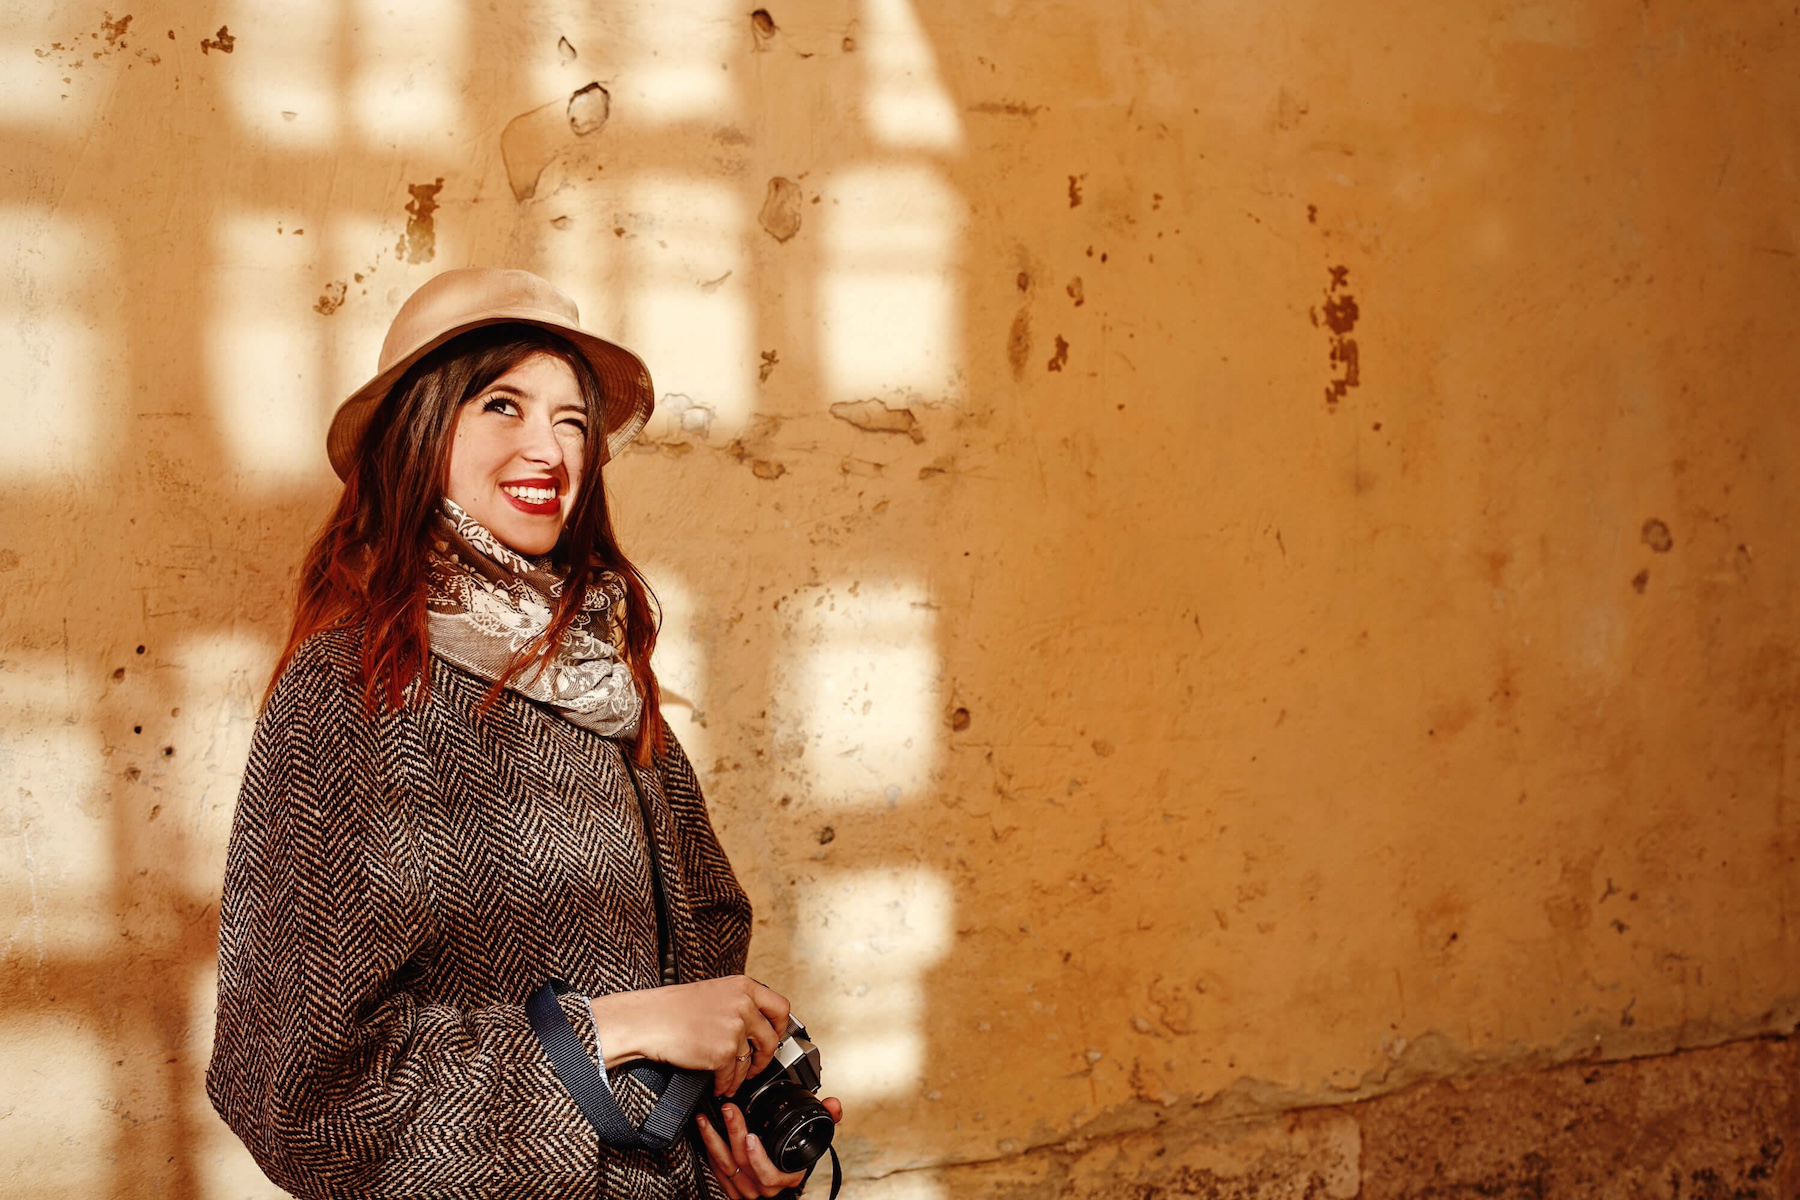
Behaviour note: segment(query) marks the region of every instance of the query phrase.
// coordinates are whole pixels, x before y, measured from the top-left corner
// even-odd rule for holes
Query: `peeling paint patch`
[[[509,185],[517,202],[522,203],[535,197],[539,177],[549,165],[576,144],[576,139],[588,138],[602,130],[610,118],[610,92],[596,80],[570,93],[566,99],[553,101],[523,113],[509,121],[501,135],[501,153]]]
[[[1066,288],[1066,293],[1073,301],[1074,307],[1081,307],[1085,302],[1084,286],[1082,278],[1078,276],[1073,278]]]
[[[769,44],[778,32],[778,26],[767,9],[759,8],[749,14],[755,49],[759,51],[769,50]]]
[[[313,307],[317,314],[329,316],[336,312],[345,302],[348,285],[346,281],[338,280],[327,284]]]
[[[757,478],[765,480],[776,480],[786,473],[786,466],[778,462],[773,462],[766,460],[756,459],[751,461],[751,468],[753,473]]]
[[[1062,372],[1068,361],[1070,345],[1061,335],[1056,335],[1055,340],[1055,349],[1052,357],[1047,364],[1047,370],[1053,372]]]
[[[230,33],[226,25],[221,25],[212,39],[202,39],[200,45],[203,53],[208,53],[212,50],[217,49],[222,53],[229,54],[233,52],[235,47],[236,37]]]
[[[1665,522],[1656,518],[1650,518],[1644,522],[1641,531],[1641,540],[1656,553],[1668,553],[1674,545],[1671,532]]]
[[[1079,207],[1083,201],[1082,182],[1086,178],[1085,174],[1079,175],[1068,175],[1068,192],[1069,208]]]
[[[610,93],[596,80],[573,92],[567,103],[567,115],[570,128],[577,136],[586,137],[602,130],[610,117]]]
[[[408,217],[407,227],[396,245],[396,255],[402,260],[414,264],[431,261],[435,255],[435,212],[439,205],[437,199],[445,180],[440,176],[433,183],[409,185],[408,189],[412,198],[406,206]]]
[[[766,382],[779,362],[778,351],[774,350],[760,351],[761,362],[758,375],[759,383]]]
[[[576,60],[578,56],[578,50],[565,36],[558,39],[557,47],[559,60],[565,64]]]
[[[875,398],[858,401],[833,403],[829,410],[832,416],[866,432],[905,434],[916,443],[924,442],[925,434],[912,410],[906,407],[891,408]]]
[[[802,222],[802,190],[799,185],[784,177],[770,178],[765,201],[757,218],[763,229],[779,242],[785,243],[799,232]]]

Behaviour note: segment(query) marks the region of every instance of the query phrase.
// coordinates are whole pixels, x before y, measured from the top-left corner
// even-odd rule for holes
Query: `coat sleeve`
[[[600,1145],[538,1047],[521,1002],[469,1008],[427,1002],[413,990],[436,937],[408,821],[382,764],[381,719],[366,714],[343,652],[322,649],[315,638],[297,653],[258,722],[231,835],[221,916],[217,1026],[206,1086],[214,1105],[272,1181],[301,1197],[593,1195],[614,1151]],[[563,1008],[591,1054],[596,1050],[584,999],[568,996]]]

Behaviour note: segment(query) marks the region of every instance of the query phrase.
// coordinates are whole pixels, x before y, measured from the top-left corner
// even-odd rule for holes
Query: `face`
[[[532,557],[554,549],[579,493],[589,417],[573,370],[559,358],[540,353],[522,361],[458,410],[449,465],[448,496],[512,550]]]

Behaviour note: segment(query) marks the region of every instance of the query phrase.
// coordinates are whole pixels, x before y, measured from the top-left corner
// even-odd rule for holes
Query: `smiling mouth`
[[[501,483],[500,488],[511,504],[520,511],[534,515],[546,515],[560,512],[560,489],[554,480],[532,480]]]

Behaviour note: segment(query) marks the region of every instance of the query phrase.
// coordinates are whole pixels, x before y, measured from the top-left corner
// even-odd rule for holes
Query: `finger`
[[[756,1057],[761,1052],[759,1046],[746,1034],[738,1046],[738,1053],[729,1069],[731,1074],[729,1090],[725,1094],[734,1096],[756,1069]]]
[[[827,1097],[823,1099],[822,1104],[835,1123],[842,1121],[842,1103],[835,1097]]]
[[[763,1070],[773,1058],[781,1039],[774,1025],[760,1011],[746,1018],[745,1029],[751,1053],[751,1060],[745,1063],[746,1078]]]
[[[734,1161],[731,1150],[712,1123],[704,1114],[697,1114],[695,1118],[715,1174],[729,1195],[739,1197],[749,1195],[744,1189],[747,1182],[742,1168]]]
[[[721,1111],[725,1121],[730,1142],[730,1149],[733,1165],[741,1169],[749,1170],[751,1161],[747,1145],[748,1137],[748,1130],[741,1111],[733,1104],[721,1105]]]
[[[751,997],[757,1008],[777,1031],[778,1039],[785,1036],[788,1022],[791,1014],[791,1007],[787,998],[780,993],[752,979]]]
[[[749,1163],[748,1170],[760,1185],[765,1195],[772,1189],[776,1191],[786,1188],[799,1186],[805,1179],[805,1172],[783,1173],[770,1159],[760,1138],[750,1134],[746,1139]]]

